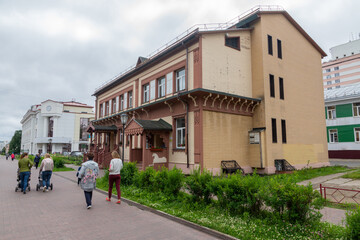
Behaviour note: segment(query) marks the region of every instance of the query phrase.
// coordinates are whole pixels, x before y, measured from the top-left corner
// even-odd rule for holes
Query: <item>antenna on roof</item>
[[[77,100],[74,98],[72,98],[72,102],[75,102]]]

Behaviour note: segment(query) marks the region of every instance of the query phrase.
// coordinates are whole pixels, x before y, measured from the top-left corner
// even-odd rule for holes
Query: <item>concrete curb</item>
[[[124,198],[122,198],[122,202],[124,202],[132,206],[134,206],[142,210],[144,210],[155,214],[163,217],[170,220],[186,226],[207,234],[224,240],[239,240],[239,239],[229,235],[220,232],[203,226],[197,224],[166,213],[146,206],[140,204],[131,200]],[[73,182],[78,183],[75,180],[61,175],[57,173],[59,172],[54,172],[53,174],[60,177]],[[106,191],[99,189],[96,188],[95,191],[96,191],[106,196],[107,196],[108,193]],[[118,197],[114,194],[111,195],[115,198]]]

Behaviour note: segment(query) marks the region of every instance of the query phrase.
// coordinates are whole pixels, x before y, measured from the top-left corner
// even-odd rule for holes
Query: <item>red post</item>
[[[326,188],[324,186],[324,198],[326,201]]]
[[[320,184],[320,193],[323,198],[322,189],[322,184]]]

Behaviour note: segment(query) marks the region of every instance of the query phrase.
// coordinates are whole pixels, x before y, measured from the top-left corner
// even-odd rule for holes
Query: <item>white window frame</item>
[[[113,99],[112,104],[112,113],[116,113],[117,106],[116,105],[116,99]]]
[[[329,143],[337,143],[338,141],[338,133],[337,129],[329,129]]]
[[[128,92],[124,93],[124,109],[127,109],[127,93]]]
[[[176,148],[179,149],[185,149],[185,141],[186,125],[186,121],[184,117],[182,118],[178,118],[175,120],[176,124]],[[184,119],[184,125],[183,127],[179,127],[178,125],[180,120]],[[180,135],[180,143],[179,140],[179,133]],[[181,146],[182,145],[184,146]]]
[[[143,101],[144,103],[149,102],[150,98],[149,92],[150,88],[150,86],[148,82],[147,84],[143,85]]]
[[[173,91],[173,72],[171,72],[167,74],[166,77],[166,94],[171,94]]]
[[[164,97],[165,95],[165,77],[162,77],[158,79],[158,98]]]
[[[355,129],[354,127],[354,139],[356,143],[360,143],[360,127],[356,127]]]
[[[329,106],[328,105],[327,110],[328,119],[336,119],[336,107],[334,106]],[[330,108],[332,109],[329,109]]]
[[[331,75],[327,75],[326,78],[327,79],[331,79]]]
[[[119,96],[117,96],[116,99],[116,112],[119,112]]]
[[[123,111],[124,109],[124,95],[121,95],[120,98],[120,111]]]
[[[185,69],[183,68],[184,69],[177,70],[176,73],[176,89],[177,93],[179,91],[185,90]]]
[[[356,117],[360,117],[360,102],[356,103],[353,103],[353,116]]]
[[[327,85],[331,85],[332,83],[332,81],[327,81]]]
[[[129,104],[129,108],[132,108],[133,104],[132,93],[132,91],[130,91],[128,92]]]

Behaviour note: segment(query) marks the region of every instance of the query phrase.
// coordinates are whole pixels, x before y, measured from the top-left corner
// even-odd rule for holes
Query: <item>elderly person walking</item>
[[[28,157],[28,153],[23,153],[20,158],[19,163],[18,161],[18,166],[20,170],[20,177],[22,190],[23,194],[26,194],[26,190],[28,182],[28,180],[30,176],[30,170],[33,165],[33,163]]]
[[[39,175],[40,173],[42,174],[43,186],[43,192],[48,191],[48,190],[50,187],[50,181],[52,173],[54,167],[54,163],[52,157],[51,159],[50,154],[46,153],[43,160],[42,161],[40,166]]]
[[[121,202],[121,196],[120,183],[121,179],[120,172],[123,167],[123,164],[117,151],[113,151],[111,155],[112,155],[113,158],[110,163],[109,170],[109,181],[108,196],[106,199],[106,201],[111,201],[112,191],[114,182],[115,182],[115,186],[117,191],[117,195],[118,201],[115,203],[120,204]]]
[[[92,206],[92,193],[93,191],[96,187],[96,176],[97,178],[99,172],[99,168],[97,163],[93,161],[94,156],[91,152],[87,154],[87,161],[82,164],[78,177],[81,178],[81,187],[84,191],[86,203],[87,205],[87,209],[90,209]]]

